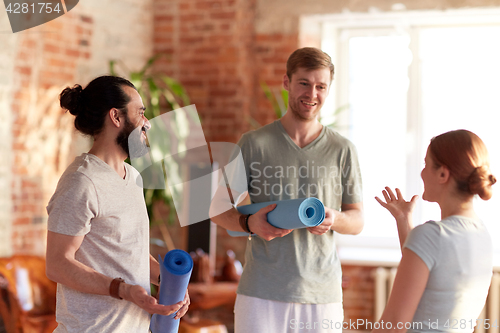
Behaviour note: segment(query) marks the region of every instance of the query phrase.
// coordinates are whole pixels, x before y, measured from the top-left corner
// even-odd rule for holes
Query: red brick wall
[[[299,47],[298,42],[298,34],[277,34],[279,33],[265,34],[256,34],[254,48],[257,72],[256,93],[254,98],[257,100],[257,107],[252,113],[253,117],[262,124],[266,124],[271,122],[276,119],[275,113],[272,109],[270,104],[260,87],[260,83],[264,82],[275,92],[279,92],[282,88],[283,77],[286,72],[286,62],[290,54]]]
[[[92,18],[84,16],[79,16],[69,13],[59,19],[48,23],[38,28],[39,32],[20,33],[15,65],[15,85],[12,107],[13,114],[12,137],[12,188],[13,252],[43,254],[44,248],[46,212],[45,207],[53,189],[48,187],[51,174],[60,174],[59,167],[66,167],[69,161],[59,159],[67,157],[68,147],[71,143],[71,138],[67,134],[72,132],[71,117],[65,117],[58,105],[58,94],[65,85],[75,82],[76,67],[78,60],[90,58],[90,38],[92,34]]]
[[[342,265],[343,280],[342,287],[343,287],[344,323],[356,322],[358,319],[362,319],[366,322],[374,323],[374,276],[373,274],[376,267],[363,266]],[[359,329],[363,329],[365,327],[358,327]]]
[[[207,141],[221,141],[236,142],[242,134],[250,128],[248,117],[252,117],[262,124],[266,124],[276,118],[258,83],[265,80],[271,87],[280,88],[287,57],[297,46],[298,35],[267,34],[256,35],[254,27],[256,0],[192,0],[184,1],[158,0],[155,4],[155,26],[154,30],[155,52],[168,54],[158,65],[157,70],[180,80],[185,86],[201,117]]]

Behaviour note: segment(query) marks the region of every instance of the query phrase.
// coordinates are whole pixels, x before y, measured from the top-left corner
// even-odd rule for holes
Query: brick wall
[[[168,56],[158,63],[157,70],[180,79],[187,89],[201,117],[207,141],[227,141],[234,142],[248,126],[244,120],[254,106],[253,93],[255,76],[252,70],[253,64],[252,42],[253,38],[252,28],[254,0],[186,1],[159,1],[155,2],[154,38],[155,42],[155,53],[163,53]]]
[[[268,34],[264,33],[260,33],[256,34],[254,46],[255,60],[256,69],[258,67],[257,76],[256,89],[254,97],[257,101],[257,106],[253,111],[252,116],[262,124],[264,125],[269,123],[276,119],[275,115],[268,100],[260,87],[260,83],[265,83],[270,87],[273,92],[279,92],[282,88],[283,77],[286,72],[286,62],[290,54],[296,49],[301,46],[309,46],[307,45],[299,45],[298,32],[282,33],[273,33]]]
[[[298,45],[298,32],[287,33],[257,34],[254,27],[256,6],[256,0],[191,0],[187,1],[165,0],[156,0],[155,7],[154,51],[168,55],[157,65],[156,70],[179,79],[185,86],[201,116],[207,141],[221,141],[236,142],[243,133],[251,128],[248,116],[263,124],[271,122],[275,117],[260,87],[260,82],[264,81],[273,88],[280,89],[287,57]]]
[[[0,255],[5,256],[14,253],[44,254],[47,216],[45,208],[61,174],[75,156],[88,149],[90,141],[75,133],[73,123],[74,117],[63,112],[58,105],[58,95],[64,87],[78,83],[84,85],[97,76],[107,73],[109,60],[119,60],[131,70],[138,70],[152,54],[152,1],[132,0],[117,2],[106,2],[90,0],[78,4],[72,11],[57,19],[24,32],[1,34],[2,45],[8,46],[0,50],[1,67],[0,98],[1,141],[0,152],[4,157],[0,162],[0,184],[9,191],[1,191],[0,204],[1,209],[0,218],[1,242]],[[0,28],[10,31],[6,13],[2,11],[0,18]]]
[[[57,176],[63,171],[71,157],[69,153],[72,143],[72,118],[64,114],[57,104],[59,92],[67,85],[75,81],[75,70],[79,61],[90,58],[90,42],[92,31],[92,21],[89,17],[76,15],[71,12],[36,29],[45,33],[25,33],[20,36],[14,67],[15,75],[12,108],[13,113],[12,134],[12,154],[13,158],[12,171],[12,236],[14,253],[44,253],[44,243],[40,241],[45,237],[46,221],[45,207],[52,191],[52,186],[57,180]]]
[[[10,254],[12,250],[11,241],[11,192],[10,188],[11,178],[11,172],[10,168],[11,162],[11,136],[10,132],[11,116],[10,107],[12,100],[12,85],[14,73],[14,66],[16,38],[13,34],[2,33],[0,36],[0,46],[2,44],[4,52],[0,52],[0,157],[0,239],[0,256]],[[0,31],[7,31],[10,27],[6,18],[6,13],[0,13]]]
[[[374,317],[374,271],[377,267],[363,266],[342,265],[343,280],[342,287],[343,288],[344,322],[348,323],[355,322],[359,319],[363,319],[366,322],[374,323],[376,319]],[[357,327],[362,329],[365,327]]]

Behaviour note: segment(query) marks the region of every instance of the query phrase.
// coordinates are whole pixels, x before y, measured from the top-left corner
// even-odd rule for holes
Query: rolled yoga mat
[[[254,214],[262,208],[272,204],[277,204],[276,208],[267,214],[267,219],[270,224],[278,228],[285,229],[295,229],[319,226],[325,220],[325,209],[323,203],[317,198],[312,197],[310,198],[306,198],[259,203],[236,207],[239,212],[243,214]],[[249,234],[245,232],[228,231],[229,235],[235,237],[244,236],[248,236]]]
[[[193,267],[193,261],[191,257],[187,252],[175,248],[167,253],[162,261],[161,256],[159,257],[160,269],[160,286],[159,303],[163,305],[171,305],[179,302],[184,299],[192,271]],[[175,313],[168,316],[154,314],[151,319],[150,328],[152,333],[178,333],[180,319],[174,319]]]

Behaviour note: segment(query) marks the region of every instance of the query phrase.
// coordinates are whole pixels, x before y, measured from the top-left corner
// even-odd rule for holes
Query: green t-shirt
[[[329,208],[340,210],[342,204],[362,203],[360,167],[354,145],[348,140],[325,126],[318,137],[306,147],[300,148],[292,141],[279,120],[272,123],[257,130],[244,134],[238,144],[241,149],[246,171],[248,190],[252,203],[256,203],[310,197],[317,197]],[[244,295],[266,299],[287,302],[320,304],[342,302],[341,277],[341,267],[337,254],[332,231],[320,236],[311,233],[305,229],[297,229],[286,236],[267,241],[255,236],[247,242],[244,269],[237,292]]]

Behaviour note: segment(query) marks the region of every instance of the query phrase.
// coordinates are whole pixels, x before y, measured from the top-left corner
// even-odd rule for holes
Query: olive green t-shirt
[[[279,120],[243,135],[239,142],[245,166],[249,195],[253,203],[311,197],[319,198],[328,208],[340,210],[342,205],[362,202],[360,169],[354,145],[348,140],[329,128],[324,127],[318,137],[306,147],[300,148],[292,141]],[[311,233],[305,229],[296,229],[286,236],[267,241],[255,236],[247,242],[244,269],[237,292],[244,295],[277,301],[314,304],[342,302],[341,277],[341,269],[332,231],[320,236]]]

